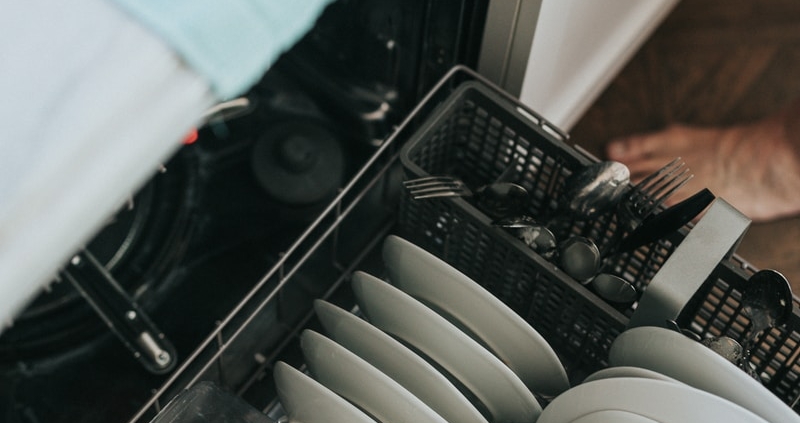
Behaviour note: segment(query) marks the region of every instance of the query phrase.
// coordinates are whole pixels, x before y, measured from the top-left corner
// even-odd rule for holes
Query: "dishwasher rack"
[[[596,159],[567,144],[567,135],[470,69],[458,65],[440,80],[297,240],[273,263],[264,263],[270,269],[129,421],[146,422],[154,418],[172,398],[190,387],[209,381],[236,394],[274,420],[282,417],[270,370],[277,359],[302,368],[297,336],[306,327],[319,328],[312,310],[312,301],[318,297],[352,310],[353,299],[347,282],[356,269],[384,277],[380,256],[381,240],[390,233],[399,234],[440,257],[490,290],[519,314],[548,340],[565,363],[574,382],[607,365],[607,349],[624,329],[636,305],[609,304],[585,286],[577,282],[503,230],[492,226],[489,219],[464,198],[413,202],[401,189],[401,179],[428,174],[451,173],[476,186],[493,180],[511,164],[518,168],[518,181],[532,193],[531,214],[546,213],[554,210],[565,179],[574,171]],[[726,335],[741,339],[750,322],[741,314],[740,287],[756,269],[735,255],[721,263],[682,312],[678,323],[701,336]],[[800,316],[796,307],[790,322],[761,336],[751,360],[768,388],[793,407],[800,392]],[[642,291],[690,229],[689,225],[666,240],[619,257],[614,268]],[[589,236],[603,243],[609,242],[616,226],[612,213],[590,223],[566,222],[557,231]]]

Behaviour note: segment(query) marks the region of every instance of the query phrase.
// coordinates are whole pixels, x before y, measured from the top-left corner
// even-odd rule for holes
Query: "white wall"
[[[672,9],[678,0],[543,0],[520,96],[521,101],[564,130],[568,132],[627,62]]]

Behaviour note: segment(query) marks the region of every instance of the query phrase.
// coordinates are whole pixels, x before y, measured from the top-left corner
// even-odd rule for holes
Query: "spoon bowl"
[[[510,182],[496,182],[490,184],[484,185],[478,188],[475,193],[477,207],[489,216],[493,218],[499,218],[518,215],[523,211],[529,200],[529,195],[527,190],[520,185]]]
[[[583,283],[587,283],[596,275],[600,265],[600,250],[592,240],[584,237],[576,236],[568,239],[560,245],[560,266],[565,272],[576,280]]]
[[[701,340],[701,344],[707,347],[729,361],[733,364],[740,366],[743,358],[744,358],[744,350],[741,344],[734,339],[727,336],[716,336]]]
[[[742,291],[742,298],[743,312],[751,321],[751,332],[753,337],[762,331],[769,328],[781,325],[787,322],[792,313],[793,299],[791,287],[787,279],[779,272],[769,269],[764,269],[755,273],[749,278]]]
[[[566,186],[561,198],[563,199],[562,205],[563,211],[576,218],[588,219],[599,215],[617,205],[629,188],[630,178],[630,172],[627,166],[619,162],[613,161],[602,161],[590,165],[571,175],[565,182]]]
[[[592,286],[599,295],[608,301],[616,303],[630,303],[636,300],[637,296],[637,290],[631,283],[618,276],[607,273],[600,273],[591,280]]]
[[[493,222],[494,225],[508,230],[516,237],[521,240],[528,246],[543,257],[547,259],[553,258],[557,250],[557,243],[555,235],[546,227],[537,223],[534,219],[528,216],[518,216],[516,217],[503,219]]]

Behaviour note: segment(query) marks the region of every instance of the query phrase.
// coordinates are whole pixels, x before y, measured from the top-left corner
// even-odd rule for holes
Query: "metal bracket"
[[[175,366],[177,353],[174,347],[137,304],[118,283],[107,269],[87,250],[83,250],[73,257],[63,272],[66,279],[71,282],[112,331],[133,354],[136,359],[149,371],[156,374],[162,374],[170,371]]]

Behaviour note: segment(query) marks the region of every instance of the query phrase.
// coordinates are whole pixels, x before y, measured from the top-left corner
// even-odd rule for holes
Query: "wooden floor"
[[[572,142],[580,144],[602,158],[603,144],[615,137],[637,132],[657,130],[672,122],[702,125],[724,125],[756,119],[775,111],[800,95],[800,0],[682,0],[668,17],[571,132]],[[795,294],[800,294],[800,217],[763,224],[752,224],[737,253],[758,268],[770,268],[783,272],[792,284]]]

